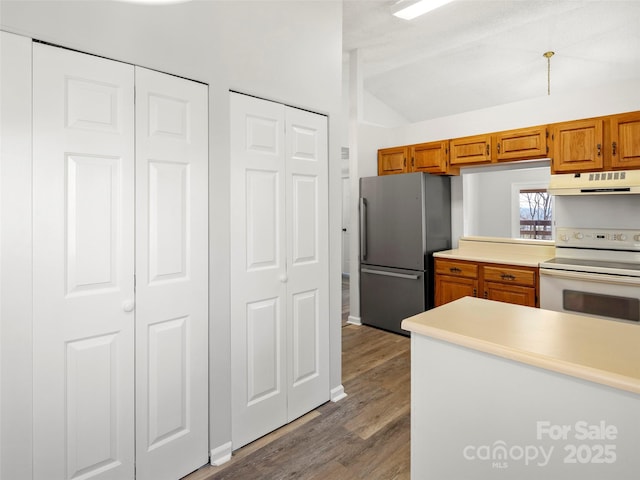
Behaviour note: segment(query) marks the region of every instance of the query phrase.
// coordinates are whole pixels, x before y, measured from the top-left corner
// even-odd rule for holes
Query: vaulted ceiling
[[[576,89],[594,88],[637,78],[640,96],[640,0],[457,0],[412,21],[401,20],[391,15],[390,8],[396,0],[344,0],[343,47],[346,53],[357,48],[361,61],[365,90],[412,122],[523,100],[547,94],[548,82],[547,60],[542,53],[553,50],[555,54],[550,60],[550,83],[551,95]]]

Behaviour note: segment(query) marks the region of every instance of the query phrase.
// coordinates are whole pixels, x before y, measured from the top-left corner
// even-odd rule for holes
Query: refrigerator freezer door
[[[390,268],[379,268],[362,265],[360,274],[361,290],[361,317],[362,323],[405,335],[409,335],[408,331],[401,330],[400,325],[403,319],[426,310],[425,296],[425,272]]]
[[[425,253],[424,204],[423,181],[422,173],[409,174],[369,177],[360,179],[361,251],[361,263],[370,265],[387,266],[424,271]]]

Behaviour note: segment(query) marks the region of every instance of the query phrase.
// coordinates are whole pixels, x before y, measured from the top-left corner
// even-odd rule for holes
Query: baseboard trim
[[[344,388],[342,384],[337,387],[333,388],[331,391],[331,401],[333,402],[337,402],[347,397],[347,393],[344,390]]]
[[[361,318],[359,317],[349,315],[347,322],[348,324],[357,325],[362,325]]]
[[[215,448],[210,451],[210,464],[213,466],[219,466],[231,460],[232,452],[232,442],[228,442]]]

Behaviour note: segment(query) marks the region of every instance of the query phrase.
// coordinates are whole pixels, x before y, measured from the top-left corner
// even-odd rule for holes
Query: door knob
[[[135,302],[132,300],[125,300],[122,305],[123,309],[125,312],[129,312],[133,311],[135,306]]]

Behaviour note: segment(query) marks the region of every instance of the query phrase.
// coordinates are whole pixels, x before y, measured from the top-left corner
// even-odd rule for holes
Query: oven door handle
[[[606,274],[597,274],[585,272],[580,272],[560,270],[540,268],[539,272],[541,276],[552,276],[557,278],[587,281],[603,283],[611,285],[640,286],[640,277],[621,276]]]

